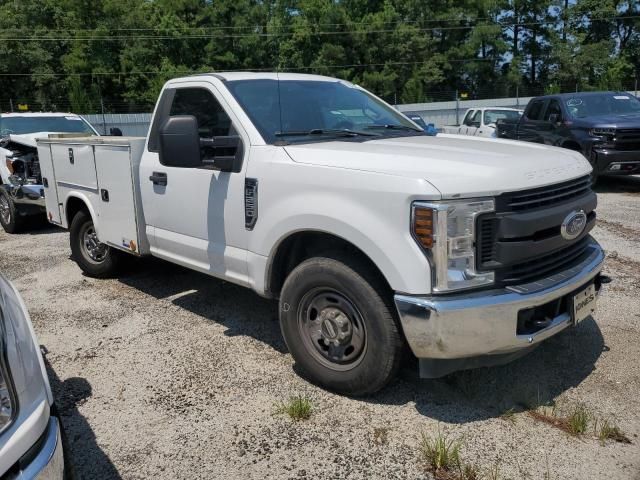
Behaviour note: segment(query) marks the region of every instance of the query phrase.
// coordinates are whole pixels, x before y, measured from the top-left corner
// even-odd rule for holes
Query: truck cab
[[[444,126],[444,133],[474,136],[496,138],[496,121],[504,119],[518,120],[522,114],[521,110],[503,107],[488,107],[486,108],[471,108],[467,110],[460,125],[448,126]]]
[[[278,300],[281,330],[292,357],[306,377],[327,389],[351,395],[371,394],[389,383],[397,371],[407,346],[419,360],[421,376],[436,377],[456,370],[504,362],[527,353],[549,337],[584,320],[594,311],[604,253],[590,233],[595,221],[596,196],[589,187],[589,163],[578,153],[536,145],[461,136],[430,136],[408,118],[363,88],[340,79],[302,74],[233,72],[198,75],[170,80],[160,94],[147,138],[39,139],[49,218],[70,231],[71,256],[88,276],[115,276],[129,255],[150,255],[253,289],[257,294]]]

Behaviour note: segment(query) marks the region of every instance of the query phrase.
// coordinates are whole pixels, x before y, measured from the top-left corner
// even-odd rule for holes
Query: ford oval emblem
[[[587,217],[584,211],[580,210],[571,212],[563,221],[561,225],[561,234],[564,239],[568,240],[572,240],[578,237],[584,230],[586,226],[587,221]]]

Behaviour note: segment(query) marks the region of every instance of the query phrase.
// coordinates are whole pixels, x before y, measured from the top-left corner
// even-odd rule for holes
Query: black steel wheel
[[[404,350],[404,343],[392,300],[392,294],[382,278],[365,261],[336,255],[310,258],[297,266],[287,277],[280,295],[280,322],[284,339],[301,373],[313,382],[332,391],[354,396],[371,394],[381,389],[393,379],[398,369]]]

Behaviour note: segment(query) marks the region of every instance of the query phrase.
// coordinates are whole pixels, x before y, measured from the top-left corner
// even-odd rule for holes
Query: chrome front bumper
[[[517,334],[518,313],[522,310],[543,305],[567,295],[589,284],[601,271],[605,256],[599,244],[594,239],[589,247],[589,254],[581,263],[563,272],[529,284],[492,290],[462,293],[444,296],[412,296],[396,294],[395,301],[406,339],[413,352],[419,359],[454,360],[476,357],[515,357],[520,352],[525,353],[535,345],[558,333],[572,324],[571,315],[565,312],[552,319],[546,327],[531,334],[521,335]]]
[[[9,183],[10,184],[3,184],[0,188],[4,189],[11,197],[16,204],[27,208],[40,209],[44,212],[46,207],[45,206],[44,189],[42,185],[33,185],[29,184],[23,185],[17,185]]]
[[[24,479],[53,480],[63,480],[65,468],[60,426],[59,420],[55,417],[51,416],[39,451],[36,454],[31,462],[24,468],[20,472],[17,478]]]

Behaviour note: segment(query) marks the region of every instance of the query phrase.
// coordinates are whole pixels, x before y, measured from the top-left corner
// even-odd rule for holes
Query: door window
[[[474,114],[469,125],[470,126],[480,127],[481,118],[481,114],[482,114],[481,110],[477,110]]]
[[[474,110],[470,110],[466,115],[463,121],[463,125],[468,126],[472,125],[471,124],[471,119],[472,117],[475,112]]]
[[[531,120],[540,120],[544,103],[544,101],[540,100],[538,101],[534,101],[531,106],[528,110],[526,114],[527,118]]]
[[[551,115],[557,115],[558,120],[561,120],[562,116],[562,113],[560,105],[558,101],[556,100],[551,100],[547,109],[545,113],[544,118],[545,121],[549,121]]]
[[[183,88],[177,89],[172,103],[169,116],[192,115],[196,117],[198,125],[198,130],[200,138],[210,138],[218,136],[227,136],[232,135],[233,127],[230,118],[215,97],[209,90],[202,88]]]

